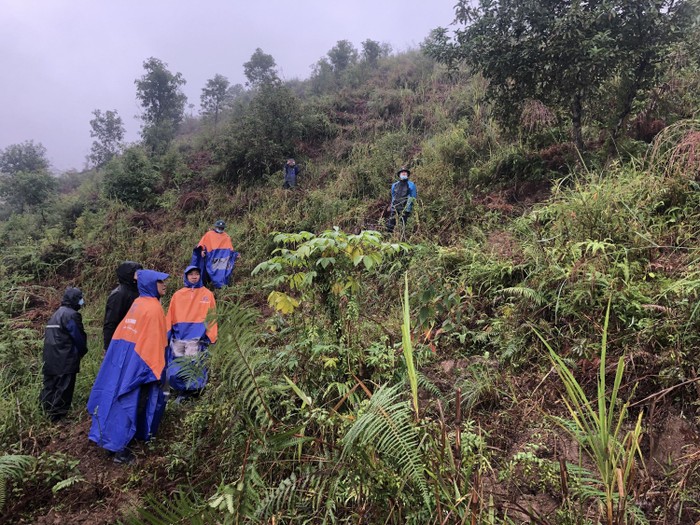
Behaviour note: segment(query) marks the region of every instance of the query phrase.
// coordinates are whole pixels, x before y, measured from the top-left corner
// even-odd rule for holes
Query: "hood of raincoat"
[[[64,293],[61,303],[62,306],[66,306],[71,308],[77,311],[82,306],[79,304],[81,299],[83,299],[83,295],[82,291],[78,288],[74,287],[68,287]]]
[[[137,284],[140,297],[152,297],[158,299],[160,298],[157,288],[157,281],[165,281],[169,276],[169,274],[152,270],[139,270],[137,273]]]
[[[125,261],[120,264],[116,271],[119,283],[122,284],[133,287],[136,287],[136,283],[134,279],[134,275],[136,271],[143,269],[142,265],[133,261]]]
[[[201,272],[198,266],[194,265],[189,265],[185,270],[183,276],[184,286],[188,288],[199,288],[203,286]],[[200,278],[197,283],[193,284],[188,281],[187,274],[190,270],[195,270],[200,271]]]

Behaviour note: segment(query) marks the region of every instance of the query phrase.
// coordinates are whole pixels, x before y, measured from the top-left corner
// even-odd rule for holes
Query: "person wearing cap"
[[[136,271],[143,268],[141,264],[131,261],[123,261],[116,270],[119,285],[111,291],[107,300],[103,325],[103,337],[104,351],[106,352],[113,335],[119,323],[124,317],[139,294],[135,277]]]
[[[174,293],[171,299],[166,317],[169,346],[166,359],[166,375],[169,385],[178,395],[179,400],[199,393],[205,387],[208,377],[208,372],[203,362],[209,345],[216,343],[218,328],[214,315],[216,304],[213,293],[203,286],[200,270],[195,266],[188,266],[184,273],[184,287]]]
[[[87,352],[87,338],[79,311],[84,303],[83,294],[79,288],[70,287],[65,290],[60,306],[49,320],[45,331],[43,353],[43,388],[40,394],[40,401],[44,411],[51,421],[56,422],[66,416],[71,406],[76,379],[81,359]]]
[[[398,221],[404,229],[412,211],[413,205],[417,197],[417,191],[416,186],[413,182],[409,180],[410,172],[408,168],[402,167],[397,172],[399,180],[393,183],[391,187],[391,202],[387,210],[390,214],[386,226],[388,233],[392,234]]]
[[[226,224],[223,220],[217,220],[212,229],[205,233],[193,251],[190,266],[195,266],[200,269],[204,284],[211,282],[216,289],[221,288],[229,284],[236,260],[239,256],[238,252],[234,251],[230,236],[225,232]]]
[[[296,187],[297,177],[299,172],[299,168],[296,164],[294,158],[288,158],[283,168],[284,180],[283,189],[292,189]]]
[[[165,294],[165,284],[168,274],[151,270],[139,270],[136,275],[139,295],[115,331],[89,396],[87,409],[92,418],[89,439],[113,454],[115,463],[132,463],[134,456],[127,446],[135,438],[146,441],[156,434],[165,405],[165,398],[161,385],[164,376],[167,335],[166,319],[159,299]]]

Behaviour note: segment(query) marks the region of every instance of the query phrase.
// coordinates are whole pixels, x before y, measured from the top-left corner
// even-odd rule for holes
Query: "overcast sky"
[[[204,84],[217,73],[228,77],[232,84],[245,82],[242,63],[247,62],[257,47],[273,56],[283,79],[308,78],[313,65],[339,40],[348,39],[360,50],[363,39],[390,43],[395,52],[417,47],[434,27],[450,25],[454,17],[454,0],[286,0],[0,0],[0,63],[3,73],[0,83],[0,149],[28,140],[43,143],[55,171],[83,169],[92,141],[89,123],[94,109],[117,110],[124,121],[129,142],[139,139],[140,121],[133,118],[141,112],[135,97],[134,80],[143,75],[143,62],[151,56],[166,62],[171,72],[181,72],[187,82],[184,90],[196,114],[199,110],[199,97]]]

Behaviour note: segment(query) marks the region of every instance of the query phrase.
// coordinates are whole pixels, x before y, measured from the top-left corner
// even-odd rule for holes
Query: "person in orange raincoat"
[[[128,446],[133,438],[147,441],[156,434],[166,403],[162,387],[167,341],[166,319],[160,301],[165,291],[164,281],[168,278],[168,274],[150,270],[138,270],[137,275],[138,296],[114,333],[90,394],[87,406],[92,422],[88,438],[114,454],[114,461],[120,463],[132,463],[134,457]]]
[[[216,220],[213,229],[205,233],[193,251],[190,265],[199,267],[204,284],[211,282],[216,289],[221,288],[229,284],[236,260],[239,256],[238,252],[234,251],[230,237],[225,231],[226,223],[222,220]]]
[[[208,378],[208,371],[204,363],[209,345],[216,343],[218,330],[217,321],[212,318],[216,305],[213,293],[203,286],[200,270],[195,266],[188,266],[184,273],[184,287],[177,291],[171,299],[166,319],[168,331],[169,349],[167,355],[166,375],[169,386],[183,398],[199,393],[206,385]]]

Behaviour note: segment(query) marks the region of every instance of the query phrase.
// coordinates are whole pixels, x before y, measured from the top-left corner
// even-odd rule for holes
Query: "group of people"
[[[209,345],[216,343],[218,327],[214,315],[216,304],[214,294],[204,285],[210,283],[212,288],[220,288],[229,284],[238,254],[234,250],[223,221],[216,221],[213,228],[204,235],[193,251],[190,263],[184,270],[183,287],[173,294],[166,316],[159,301],[165,293],[168,274],[146,269],[136,262],[126,261],[117,268],[118,285],[108,296],[103,329],[105,355],[90,394],[86,409],[93,418],[88,438],[110,452],[115,462],[128,463],[134,459],[128,446],[133,438],[147,440],[156,433],[170,392],[174,393],[178,401],[198,394],[207,383],[208,373],[204,363]],[[43,409],[53,422],[66,416],[71,406],[76,377],[82,357],[87,353],[87,339],[79,310],[84,304],[82,290],[70,286],[64,294],[61,305],[47,324],[44,341],[43,360],[44,383],[40,398]]]
[[[207,383],[208,372],[204,363],[209,345],[216,343],[218,327],[213,314],[216,304],[214,295],[205,285],[216,289],[228,286],[238,254],[233,248],[230,236],[225,233],[226,222],[217,219],[212,230],[207,231],[193,250],[190,263],[184,270],[183,287],[173,295],[166,316],[160,303],[169,274],[143,268],[138,262],[126,261],[116,269],[119,284],[108,296],[103,327],[104,358],[91,391],[87,407],[93,421],[88,438],[112,453],[116,462],[130,462],[133,457],[128,447],[132,439],[148,440],[156,432],[170,392],[179,400],[199,394]],[[43,355],[44,384],[39,400],[51,421],[58,421],[67,414],[71,406],[76,378],[82,357],[87,353],[87,338],[79,311],[84,303],[82,290],[70,286],[65,292],[60,306],[46,325]],[[404,228],[411,214],[418,193],[407,168],[400,168],[397,173],[399,180],[392,184],[386,229],[391,234],[398,223]],[[291,157],[284,167],[284,188],[296,187],[299,168]]]

